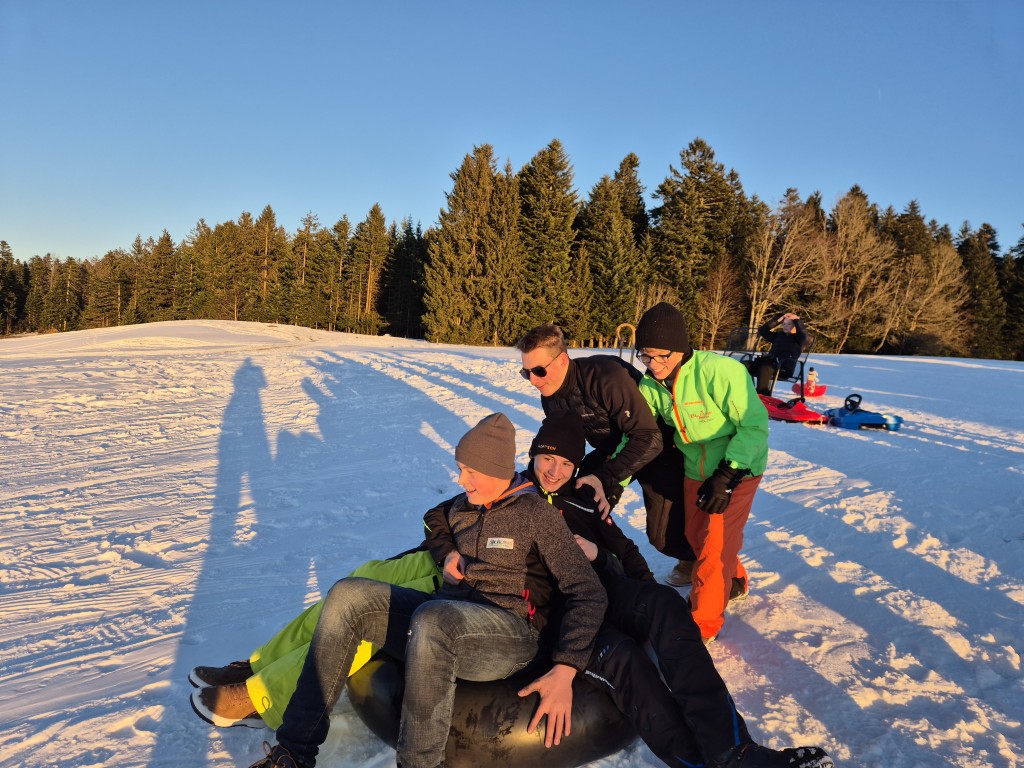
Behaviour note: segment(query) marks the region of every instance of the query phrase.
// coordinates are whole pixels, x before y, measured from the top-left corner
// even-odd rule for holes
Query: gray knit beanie
[[[494,413],[485,417],[461,438],[455,450],[456,461],[491,477],[511,480],[515,473],[515,427],[503,413]]]

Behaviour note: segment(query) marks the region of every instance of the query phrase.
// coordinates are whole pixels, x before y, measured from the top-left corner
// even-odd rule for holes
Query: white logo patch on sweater
[[[491,549],[503,549],[510,550],[514,549],[514,539],[493,537],[494,538],[488,538],[486,544],[486,548]]]

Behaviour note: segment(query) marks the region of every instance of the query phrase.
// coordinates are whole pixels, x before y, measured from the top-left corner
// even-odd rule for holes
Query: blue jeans
[[[501,608],[473,603],[440,599],[414,590],[360,578],[347,578],[336,583],[328,593],[294,694],[284,714],[283,723],[277,734],[278,741],[304,766],[311,768],[328,733],[330,713],[341,694],[358,642],[366,639],[390,655],[406,660],[406,680],[398,744],[398,763],[405,768],[435,768],[442,765],[451,721],[456,678],[484,681],[504,678],[524,667],[538,652],[536,633],[528,622]]]

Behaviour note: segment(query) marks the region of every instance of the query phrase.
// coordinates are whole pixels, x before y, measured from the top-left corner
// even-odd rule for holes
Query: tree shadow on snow
[[[791,630],[766,639],[742,619],[743,607],[725,623],[729,638],[741,642],[752,666],[786,693],[794,696],[866,765],[870,753],[882,758],[890,748],[919,765],[932,764],[934,748],[916,743],[915,733],[891,728],[893,722],[915,722],[923,717],[939,730],[952,730],[975,710],[963,702],[964,696],[984,701],[1002,716],[1002,727],[1013,723],[1019,670],[994,666],[982,657],[973,641],[993,634],[997,642],[1009,642],[1024,616],[1019,606],[1004,595],[962,581],[909,552],[895,550],[874,535],[850,530],[838,519],[839,535],[829,532],[824,539],[821,524],[799,534],[812,540],[800,546],[834,548],[825,563],[811,566],[800,552],[759,541],[761,526],[748,526],[747,551],[753,550],[761,567],[786,574],[786,582],[797,584],[805,598],[838,613],[846,623],[858,629],[858,643],[871,650],[868,656],[849,660],[851,675],[864,682],[860,696],[870,701],[868,705],[854,699],[860,686],[849,687],[841,671],[835,681],[785,650],[785,640],[813,647],[821,644],[824,665],[832,652],[847,655],[843,648],[828,649],[836,641],[825,628],[818,634],[813,627],[796,619]],[[749,609],[785,610],[768,602],[785,591],[785,583],[774,582],[760,599],[755,584]],[[848,582],[828,577],[832,568],[843,563],[861,564],[863,575],[848,572]],[[935,674],[962,692],[954,699],[933,691]],[[971,641],[975,658],[965,659],[952,644],[960,633]],[[998,735],[987,743],[977,734],[971,749],[999,754]],[[782,510],[793,502],[776,502],[776,514],[759,520],[769,530],[777,527],[772,517],[795,517]],[[957,623],[951,627],[925,603],[914,603],[919,597],[945,610]],[[768,704],[746,708],[759,718],[771,713]],[[799,681],[798,691],[789,685]]]

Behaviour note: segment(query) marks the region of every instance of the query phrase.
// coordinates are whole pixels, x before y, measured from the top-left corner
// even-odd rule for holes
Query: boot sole
[[[199,698],[201,689],[190,694],[190,703],[193,710],[200,718],[214,726],[224,728],[233,727],[266,728],[266,724],[256,711],[248,716],[238,719],[225,718],[209,710]]]

